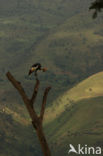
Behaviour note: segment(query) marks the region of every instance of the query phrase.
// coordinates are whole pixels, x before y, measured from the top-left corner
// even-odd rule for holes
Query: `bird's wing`
[[[31,66],[33,67],[37,67],[37,66],[41,68],[41,64],[40,63],[36,63]]]

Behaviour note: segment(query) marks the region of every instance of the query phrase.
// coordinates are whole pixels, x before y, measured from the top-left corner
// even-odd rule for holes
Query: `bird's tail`
[[[30,68],[28,75],[30,75],[32,72]]]

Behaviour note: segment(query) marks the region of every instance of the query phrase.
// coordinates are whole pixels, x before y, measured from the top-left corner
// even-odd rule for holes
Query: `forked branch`
[[[33,110],[30,104],[30,101],[23,88],[20,82],[19,82],[14,78],[10,72],[9,71],[6,75],[9,80],[16,89],[17,89],[23,100],[25,105],[26,105],[26,107],[32,120],[33,121],[37,121],[38,119],[37,120],[37,115],[34,109]]]
[[[51,88],[52,87],[47,87],[44,92],[44,96],[43,97],[41,109],[40,116],[37,115],[35,110],[33,106],[34,103],[38,92],[39,85],[40,83],[38,79],[36,79],[36,83],[34,87],[33,93],[31,99],[29,99],[24,90],[20,82],[19,82],[14,78],[10,72],[9,71],[6,75],[8,79],[16,89],[17,89],[23,100],[25,105],[32,120],[33,127],[35,128],[36,132],[40,142],[41,146],[44,156],[51,156],[51,153],[48,145],[44,134],[43,132],[42,123],[44,115],[45,108],[46,104],[47,98],[48,93]]]
[[[52,87],[47,87],[44,92],[42,103],[41,109],[40,116],[41,121],[43,121],[43,120],[45,109],[47,98],[47,96],[51,88]]]
[[[37,95],[40,82],[37,78],[36,80],[36,84],[35,84],[33,93],[30,101],[31,101],[31,105],[33,108],[33,104],[35,103],[35,100]]]

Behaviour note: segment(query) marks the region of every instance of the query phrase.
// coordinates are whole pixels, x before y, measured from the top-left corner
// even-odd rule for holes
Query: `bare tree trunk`
[[[47,142],[43,131],[42,124],[39,124],[36,129],[36,131],[39,141],[41,145],[42,150],[45,156],[51,156],[50,150]],[[35,125],[32,123],[34,127],[35,129]]]
[[[12,76],[10,72],[9,71],[6,75],[8,79],[12,84],[18,91],[22,98],[25,105],[32,120],[33,127],[35,128],[37,134],[44,156],[51,156],[51,153],[47,142],[45,136],[43,132],[43,126],[42,128],[43,119],[45,110],[46,100],[47,102],[47,97],[48,93],[51,88],[52,87],[47,87],[44,92],[42,103],[40,114],[40,116],[37,115],[35,110],[33,106],[34,103],[38,92],[39,85],[39,81],[40,80],[36,79],[36,83],[34,87],[33,93],[31,99],[29,99],[24,90],[20,82],[19,82]]]

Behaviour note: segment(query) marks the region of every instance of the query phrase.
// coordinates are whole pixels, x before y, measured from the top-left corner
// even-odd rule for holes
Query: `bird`
[[[42,68],[41,64],[40,63],[36,63],[32,65],[29,71],[28,75],[31,75],[34,71],[35,75],[36,77],[37,75],[37,71],[40,70],[44,72],[48,71],[47,70],[47,68]]]

